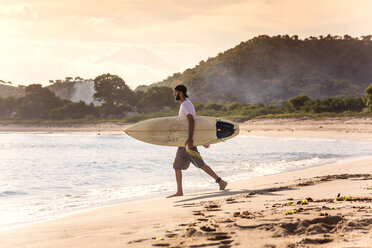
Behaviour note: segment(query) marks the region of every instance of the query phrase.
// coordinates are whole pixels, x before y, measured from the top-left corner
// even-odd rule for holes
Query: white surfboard
[[[171,146],[184,147],[189,135],[189,123],[187,117],[182,117],[177,116],[173,117],[165,117],[152,119],[140,122],[129,127],[125,131],[128,135],[136,139],[149,143],[158,145]],[[193,139],[193,144],[196,146],[211,144],[220,142],[237,136],[239,132],[239,126],[235,123],[231,121],[218,119],[213,117],[194,116],[195,123]]]

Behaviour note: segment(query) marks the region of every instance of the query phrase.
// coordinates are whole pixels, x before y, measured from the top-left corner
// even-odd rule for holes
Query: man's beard
[[[176,101],[179,101],[180,99],[180,97],[178,93],[176,96]]]

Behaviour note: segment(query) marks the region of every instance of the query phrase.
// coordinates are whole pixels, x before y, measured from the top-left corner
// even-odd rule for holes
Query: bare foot
[[[224,190],[226,187],[228,183],[226,181],[222,180],[219,182],[219,184],[220,190]]]
[[[168,198],[180,196],[183,196],[183,193],[178,193],[165,197]]]

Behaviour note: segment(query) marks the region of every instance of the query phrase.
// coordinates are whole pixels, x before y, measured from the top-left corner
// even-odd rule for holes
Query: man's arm
[[[194,128],[195,122],[193,116],[194,115],[188,114],[187,116],[189,123],[189,135],[188,139],[185,144],[186,146],[190,148],[193,147],[193,140]]]

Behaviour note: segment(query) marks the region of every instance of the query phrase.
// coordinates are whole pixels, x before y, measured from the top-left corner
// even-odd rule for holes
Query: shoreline
[[[331,218],[341,218],[340,215],[349,217],[344,220],[365,224],[364,233],[354,231],[353,242],[366,248],[371,240],[367,236],[372,234],[372,191],[367,189],[372,186],[372,175],[364,173],[372,171],[371,159],[364,159],[323,165],[230,183],[227,191],[209,191],[189,194],[181,197],[171,198],[163,198],[122,203],[97,208],[30,225],[0,231],[0,247],[107,247],[145,247],[158,246],[189,247],[193,245],[205,245],[212,242],[207,238],[214,233],[223,233],[235,247],[245,247],[253,239],[257,239],[257,235],[267,238],[260,241],[256,247],[262,247],[271,242],[283,244],[275,247],[285,247],[290,242],[298,244],[307,239],[300,233],[293,235],[284,234],[277,236],[270,231],[245,229],[245,226],[258,226],[268,223],[275,226],[278,222],[277,228],[287,222],[292,223],[299,219],[303,221],[308,219]],[[358,202],[337,201],[331,202],[321,200],[325,198],[335,200],[338,193],[341,197],[362,198],[367,200]],[[341,244],[352,234],[345,232],[344,238],[339,240],[330,232],[326,233],[337,244]],[[322,232],[311,234],[312,240],[321,240]],[[305,205],[297,205],[295,201],[303,201],[307,198],[313,199]],[[299,212],[284,216],[285,211],[289,212],[294,210]],[[96,245],[91,243],[92,239],[97,241]],[[291,205],[285,206],[291,200]],[[362,222],[362,217],[368,221]]]
[[[0,229],[0,236],[2,231],[10,231],[15,229],[31,227],[31,226],[54,221],[68,217],[77,215],[96,210],[118,206],[124,205],[132,203],[142,203],[150,202],[156,200],[161,200],[167,198],[164,196],[158,196],[154,198],[133,199],[121,202],[102,204],[98,206],[90,207],[62,214],[58,214],[49,218],[42,220],[32,222],[28,223],[18,224],[13,226],[7,227]],[[229,186],[236,184],[248,183],[252,180],[258,180],[260,179],[265,180],[266,177],[285,175],[285,174],[292,173],[300,172],[304,170],[321,167],[334,164],[354,163],[365,161],[372,161],[372,153],[370,157],[356,157],[344,159],[331,163],[327,163],[319,165],[315,165],[303,168],[297,168],[272,174],[262,175],[250,178],[232,182],[229,182]],[[205,194],[215,191],[207,190],[189,191],[189,194],[184,196],[189,196],[197,194]]]

